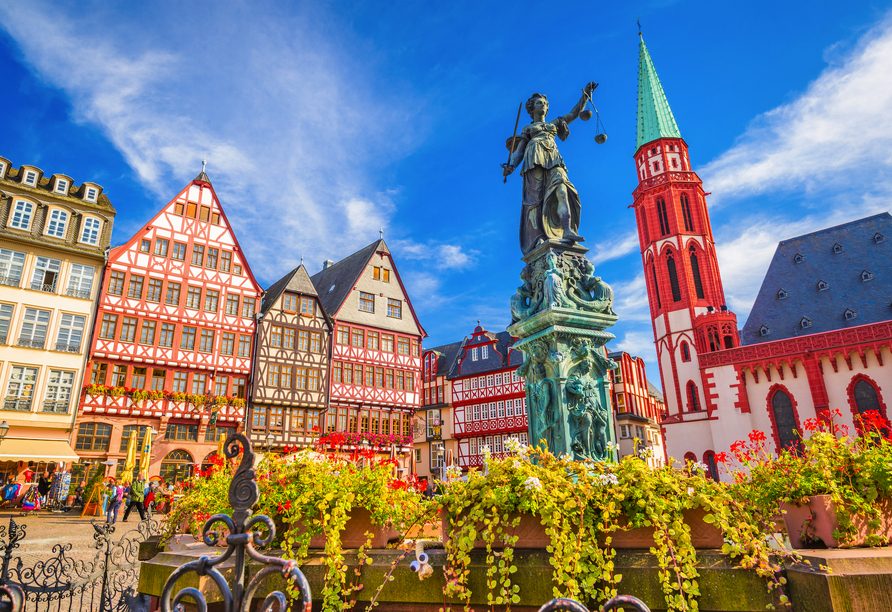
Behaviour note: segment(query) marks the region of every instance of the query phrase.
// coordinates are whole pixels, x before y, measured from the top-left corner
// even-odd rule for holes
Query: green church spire
[[[646,143],[664,137],[680,138],[681,136],[650,56],[642,36],[639,46],[639,78],[638,93],[637,138],[636,150]]]

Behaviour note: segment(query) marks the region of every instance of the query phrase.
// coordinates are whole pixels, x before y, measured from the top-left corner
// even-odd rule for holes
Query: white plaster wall
[[[420,331],[414,320],[409,305],[407,297],[402,290],[396,276],[394,268],[389,258],[383,257],[376,253],[373,257],[357,282],[355,290],[351,291],[338,314],[338,320],[344,322],[351,322],[363,325],[387,329],[407,334],[420,335]],[[359,304],[360,292],[372,293],[375,297],[375,313],[370,313],[359,310]],[[402,318],[387,317],[387,302],[388,298],[402,301]],[[390,271],[390,282],[385,282],[373,279],[373,267],[382,267]]]
[[[697,421],[685,421],[684,423],[670,424],[665,424],[665,442],[670,465],[675,461],[675,465],[683,465],[684,455],[688,452],[696,453],[698,461],[701,460],[703,452],[713,447],[711,422],[705,419]]]

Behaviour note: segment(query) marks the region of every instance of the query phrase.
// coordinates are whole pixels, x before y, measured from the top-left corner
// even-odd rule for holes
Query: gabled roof
[[[265,314],[286,289],[287,290],[306,296],[318,296],[318,295],[302,262],[298,267],[294,269],[277,281],[267,289],[262,304],[261,313]]]
[[[379,249],[389,253],[383,239],[375,242],[354,253],[312,276],[311,281],[317,289],[317,293],[327,312],[335,316],[374,255]]]
[[[428,337],[419,320],[403,283],[392,255],[383,238],[371,244],[313,275],[311,280],[316,289],[319,299],[327,313],[332,317],[337,317],[339,311],[370,262],[376,252],[386,253],[393,267],[393,272],[400,287],[407,300],[406,304],[420,333],[421,337]]]
[[[522,365],[524,355],[519,351],[511,350],[515,340],[507,331],[495,333],[486,331],[478,325],[470,339],[466,338],[461,342],[448,376],[448,379],[497,371],[510,367]],[[491,349],[486,359],[479,357],[477,361],[473,361],[470,356],[470,350],[483,345],[489,345]]]
[[[741,344],[749,345],[891,320],[892,314],[892,216],[886,212],[780,242],[765,277],[753,307],[741,334]],[[847,319],[845,314],[848,309],[855,313],[855,318]],[[777,291],[783,287],[787,297],[780,298]],[[810,320],[811,326],[802,327],[802,319]],[[818,286],[820,280],[827,283],[825,290]],[[765,336],[759,333],[763,327],[768,328]]]
[[[636,152],[643,144],[665,137],[674,138],[681,138],[680,132],[678,128],[645,43],[641,36],[639,46],[639,74],[638,97],[637,134]]]
[[[664,397],[662,393],[649,381],[647,381],[648,394],[653,397],[660,402],[665,402]]]
[[[459,352],[464,342],[455,342],[431,348],[426,350],[437,354],[437,375],[440,376],[448,375],[452,368]]]

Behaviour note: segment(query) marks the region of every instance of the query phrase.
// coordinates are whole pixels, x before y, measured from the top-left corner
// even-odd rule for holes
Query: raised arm
[[[579,101],[570,112],[562,116],[563,121],[568,124],[575,120],[579,116],[580,112],[584,109],[589,96],[598,87],[598,83],[590,82],[585,86],[583,94]]]

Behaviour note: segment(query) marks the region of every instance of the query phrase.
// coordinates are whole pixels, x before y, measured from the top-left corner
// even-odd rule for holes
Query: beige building
[[[105,253],[110,241],[115,210],[98,184],[87,182],[77,187],[71,177],[60,174],[46,175],[36,166],[13,167],[9,160],[0,157],[0,348],[0,386],[4,393],[0,420],[9,426],[7,435],[0,440],[0,472],[24,480],[30,468],[34,480],[42,470],[78,460],[69,442],[77,410],[97,295],[100,289]]]
[[[444,469],[450,459],[454,464],[458,456],[458,441],[454,435],[454,425],[452,401],[452,382],[447,378],[463,343],[457,342],[423,351],[422,373],[422,406],[414,416],[413,441],[415,474],[421,479],[442,478]]]

